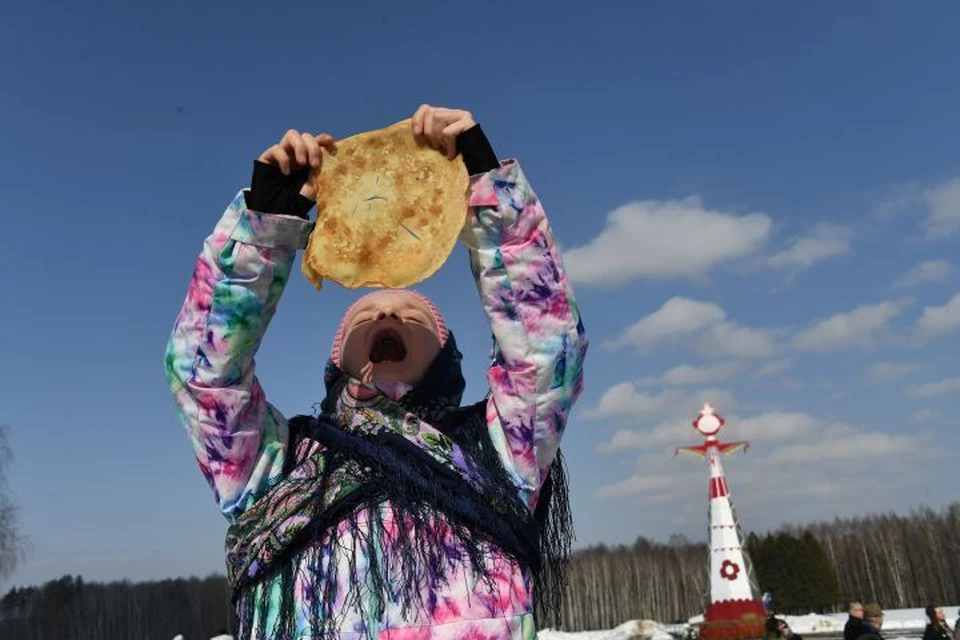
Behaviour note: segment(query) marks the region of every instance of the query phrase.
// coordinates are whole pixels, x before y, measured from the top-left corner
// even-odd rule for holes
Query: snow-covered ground
[[[538,640],[627,640],[638,637],[649,638],[653,640],[673,640],[673,636],[668,633],[664,625],[650,620],[635,620],[630,621],[610,630],[587,631],[581,632],[565,632],[548,629],[538,632]]]
[[[682,637],[685,627],[702,623],[702,616],[696,616],[683,625],[665,625],[651,620],[636,620],[627,622],[613,629],[577,632],[566,632],[549,629],[540,631],[537,640],[629,640],[635,638],[644,638],[650,640],[671,640],[675,637]],[[777,616],[785,619],[795,633],[802,635],[842,635],[843,628],[848,616],[845,612],[838,614],[809,614],[801,616]],[[923,629],[927,623],[924,608],[912,609],[888,610],[884,612],[883,635],[889,640],[906,640],[911,637],[903,632],[916,632]],[[960,614],[960,606],[943,607],[951,628]],[[218,636],[215,640],[232,640],[231,636]],[[173,640],[183,640],[179,636]]]
[[[803,616],[782,616],[787,622],[795,633],[803,634],[832,633],[842,633],[843,627],[848,617],[846,613],[821,615],[811,614]],[[890,610],[885,611],[882,632],[886,638],[892,638],[896,636],[896,632],[923,629],[927,623],[925,612],[923,608]],[[952,628],[957,619],[960,606],[943,607],[947,619]]]
[[[648,638],[652,640],[669,640],[673,637],[681,637],[687,626],[702,623],[702,616],[696,616],[683,625],[663,625],[657,622],[641,620],[628,622],[613,629],[600,631],[588,631],[575,633],[545,630],[538,633],[538,640],[626,640],[639,637]],[[785,619],[795,633],[802,635],[841,635],[848,616],[846,613],[821,615],[817,614],[809,614],[801,616],[777,616]],[[883,634],[889,640],[895,640],[911,637],[903,634],[907,632],[913,634],[924,628],[927,622],[923,608],[912,609],[888,610],[884,612]],[[947,619],[951,626],[956,622],[960,609],[956,606],[944,607]]]

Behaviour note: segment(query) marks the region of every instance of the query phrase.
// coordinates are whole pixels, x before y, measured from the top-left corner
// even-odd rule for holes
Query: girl
[[[326,395],[319,415],[287,419],[267,401],[255,374],[254,356],[287,282],[296,250],[303,247],[312,228],[306,217],[316,198],[308,173],[321,167],[321,147],[334,148],[333,137],[290,131],[256,161],[250,190],[236,196],[204,245],[166,351],[166,375],[200,466],[230,524],[226,545],[228,578],[235,593],[241,638],[535,638],[534,610],[555,613],[563,583],[560,571],[572,536],[559,443],[571,406],[580,393],[586,342],[578,310],[542,208],[516,161],[500,163],[469,112],[422,105],[412,117],[413,133],[449,158],[461,153],[471,175],[469,206],[462,238],[469,251],[473,276],[495,338],[487,399],[473,406],[460,406],[464,384],[455,337],[432,302],[409,290],[377,291],[361,298],[343,315],[325,372]]]

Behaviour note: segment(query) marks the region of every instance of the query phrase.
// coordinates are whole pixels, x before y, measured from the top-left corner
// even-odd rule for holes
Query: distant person
[[[864,608],[863,604],[859,602],[851,602],[848,609],[849,617],[844,628],[844,640],[855,640],[865,633],[863,627]]]
[[[793,632],[788,623],[784,620],[778,620],[778,637],[784,640],[803,640],[802,636]]]
[[[884,640],[880,632],[883,625],[883,611],[881,607],[878,603],[869,603],[864,608],[864,621],[862,634],[860,640]]]
[[[794,633],[787,622],[783,619],[771,615],[766,621],[765,630],[765,640],[803,640],[802,636]]]
[[[958,613],[958,617],[956,621],[954,626],[953,637],[954,640],[960,640],[960,613]]]
[[[942,607],[936,604],[931,604],[926,607],[926,614],[929,622],[926,626],[923,636],[923,640],[953,640],[953,635],[946,620],[946,616]]]
[[[765,625],[765,632],[764,636],[765,640],[777,640],[779,637],[779,627],[782,620],[777,618],[771,614],[767,619]]]

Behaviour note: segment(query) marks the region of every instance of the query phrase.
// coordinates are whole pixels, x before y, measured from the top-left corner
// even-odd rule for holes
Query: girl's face
[[[416,296],[406,291],[382,291],[369,296],[355,310],[347,321],[341,355],[341,367],[349,375],[366,383],[377,381],[399,381],[409,384],[416,384],[421,380],[442,347],[431,310]]]

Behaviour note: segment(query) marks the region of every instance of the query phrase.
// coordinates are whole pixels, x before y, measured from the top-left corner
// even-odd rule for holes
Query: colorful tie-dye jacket
[[[255,374],[254,357],[288,279],[296,251],[304,246],[313,225],[299,218],[249,211],[242,192],[235,198],[205,242],[165,354],[167,379],[200,466],[225,516],[232,522],[280,478],[289,430],[283,414],[268,402]],[[486,415],[490,434],[521,499],[533,509],[561,438],[572,405],[580,393],[586,343],[579,313],[541,204],[515,161],[507,161],[499,168],[471,179],[468,220],[460,237],[468,248],[477,288],[495,337],[495,357],[487,375],[490,391]],[[381,619],[365,619],[362,613],[346,616],[340,632],[342,638],[534,638],[530,573],[493,549],[496,587],[492,593],[464,566],[451,567],[449,575],[462,576],[427,597],[425,610],[405,613],[389,605]],[[352,567],[347,556],[329,559],[360,575],[367,567],[362,557]],[[279,602],[278,583],[260,585],[262,596]],[[384,554],[390,555],[390,526],[378,534]],[[303,605],[302,638],[309,638],[308,606]],[[297,591],[296,599],[306,601],[310,594]]]

